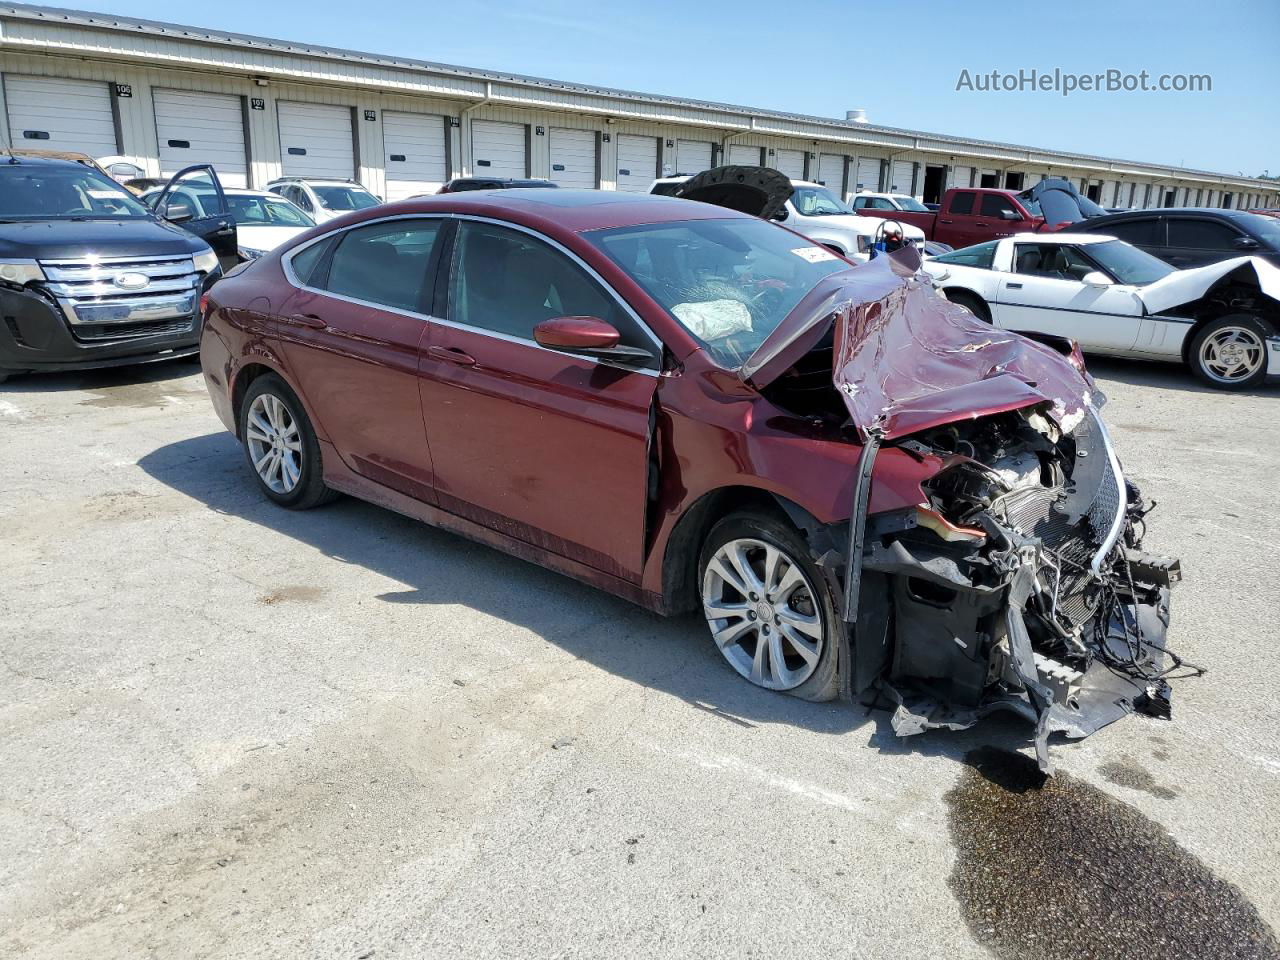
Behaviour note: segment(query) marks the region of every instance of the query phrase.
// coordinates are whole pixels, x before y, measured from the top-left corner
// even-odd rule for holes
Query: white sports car
[[[1046,234],[1024,233],[951,252],[925,261],[924,268],[945,296],[1000,328],[1053,335],[1077,341],[1085,352],[1186,363],[1202,380],[1220,389],[1244,389],[1280,374],[1280,268],[1256,257],[1241,257],[1194,269],[1178,270],[1120,240],[1104,236],[1066,233]]]

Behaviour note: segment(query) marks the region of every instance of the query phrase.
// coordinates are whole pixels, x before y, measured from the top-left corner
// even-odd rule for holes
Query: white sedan
[[[272,192],[227,187],[224,191],[227,207],[236,222],[240,257],[244,260],[255,259],[316,225],[315,220],[288,200]],[[187,204],[196,218],[204,215],[203,198],[207,195],[189,187],[178,187],[172,191],[166,205],[176,203]],[[141,197],[150,206],[154,206],[164,188],[160,187],[146,192]]]
[[[1085,352],[1186,363],[1200,379],[1220,389],[1244,389],[1280,374],[1280,269],[1257,257],[1242,257],[1180,271],[1120,240],[1104,236],[1065,233],[1047,234],[1023,233],[926,259],[924,269],[947,298],[968,308],[981,319],[1005,329],[1054,335],[1077,341]]]

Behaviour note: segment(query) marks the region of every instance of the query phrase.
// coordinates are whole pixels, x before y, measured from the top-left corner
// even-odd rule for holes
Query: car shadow
[[[32,394],[51,393],[75,390],[92,391],[157,384],[184,378],[200,371],[198,356],[192,356],[133,365],[64,372],[40,372],[16,374],[0,385],[0,392],[14,394]]]
[[[1191,393],[1231,396],[1280,397],[1280,382],[1265,383],[1249,389],[1231,391],[1216,389],[1202,382],[1183,365],[1134,359],[1093,356],[1086,356],[1088,371],[1098,379],[1119,381],[1129,385],[1151,387]]]
[[[845,702],[812,703],[758,689],[734,673],[710,643],[702,620],[694,615],[665,618],[549,570],[368,503],[347,496],[320,510],[297,512],[281,508],[262,497],[234,437],[221,432],[183,440],[146,454],[138,463],[151,477],[223,514],[238,517],[308,545],[333,562],[360,566],[404,586],[370,597],[385,603],[462,606],[520,626],[568,653],[628,681],[679,698],[691,707],[743,728],[782,723],[829,735],[865,734],[867,744],[886,754],[920,753],[960,759],[977,744],[993,744],[1012,750],[1030,743],[1031,725],[988,720],[972,731],[927,733],[904,740],[892,733],[888,712]]]

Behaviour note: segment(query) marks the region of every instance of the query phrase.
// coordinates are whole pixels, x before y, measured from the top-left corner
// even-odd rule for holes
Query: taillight
[[[207,315],[209,300],[208,292],[201,295],[199,302],[199,309],[200,317],[203,318]]]

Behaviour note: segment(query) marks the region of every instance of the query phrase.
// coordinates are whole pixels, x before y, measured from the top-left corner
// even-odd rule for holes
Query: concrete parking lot
[[[722,662],[697,619],[663,620],[539,568],[347,498],[309,514],[283,511],[260,497],[236,444],[213,416],[196,366],[171,363],[120,371],[14,379],[0,390],[0,952],[40,958],[241,957],[980,957],[1011,954],[1006,935],[982,921],[964,874],[990,850],[993,870],[1022,851],[962,843],[968,751],[987,743],[1027,752],[1029,728],[995,719],[970,732],[897,740],[882,713],[798,701],[751,688]],[[1100,360],[1093,365],[1126,469],[1159,504],[1149,523],[1148,549],[1182,557],[1187,580],[1176,590],[1171,646],[1209,673],[1176,683],[1173,722],[1130,717],[1085,741],[1053,748],[1065,782],[1088,790],[1093,806],[1176,844],[1247,915],[1280,927],[1280,493],[1280,387],[1233,396],[1206,390],[1176,369]],[[1051,848],[1048,867],[1103,877],[1127,867]],[[1187,890],[1163,889],[1172,944],[1148,956],[1192,955],[1176,928]],[[987,828],[1018,830],[1014,796],[985,813]],[[1032,869],[1010,898],[1032,905],[1044,874]],[[1069,957],[1067,934],[1035,955]],[[1097,901],[1100,919],[1124,889]]]

